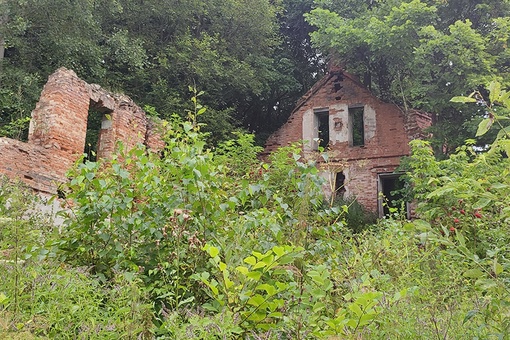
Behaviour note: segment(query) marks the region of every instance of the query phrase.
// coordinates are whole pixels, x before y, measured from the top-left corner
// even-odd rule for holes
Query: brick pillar
[[[48,81],[44,87],[39,101],[32,113],[29,132],[29,143],[41,146],[47,149],[54,149],[69,153],[71,158],[81,155],[84,151],[88,112],[90,99],[87,85],[83,80],[79,79],[73,71],[61,68],[50,76]]]

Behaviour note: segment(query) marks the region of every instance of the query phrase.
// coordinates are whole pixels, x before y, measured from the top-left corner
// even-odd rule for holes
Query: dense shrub
[[[345,222],[347,227],[354,232],[358,233],[368,229],[372,227],[376,224],[377,219],[377,215],[373,212],[368,210],[355,199],[351,198],[346,199],[336,198],[334,201],[334,206],[339,207],[341,212],[343,206],[347,207],[347,211],[345,213]]]
[[[1,178],[0,197],[0,338],[29,339],[37,337],[102,339],[121,336],[126,338],[149,337],[152,326],[151,307],[140,287],[137,277],[117,272],[107,286],[91,275],[86,268],[73,268],[55,260],[55,247],[60,237],[52,222],[52,215],[41,214],[37,207],[43,203],[42,199],[19,183],[10,184],[5,178]]]
[[[52,228],[42,217],[31,215],[31,194],[3,182],[0,188],[0,268],[8,274],[0,282],[0,335],[5,337],[108,338],[183,338],[198,339],[223,338],[305,339],[314,338],[391,339],[506,338],[510,332],[510,310],[508,246],[508,158],[500,152],[477,154],[467,145],[448,160],[435,161],[426,142],[414,142],[409,164],[413,171],[408,174],[418,203],[419,220],[385,218],[370,228],[363,212],[353,201],[324,205],[316,164],[303,160],[299,145],[286,146],[272,155],[269,163],[258,161],[252,137],[240,134],[214,151],[207,149],[204,137],[194,119],[188,122],[177,119],[165,124],[167,146],[160,157],[139,146],[125,153],[120,145],[118,155],[106,163],[78,162],[65,191],[69,208],[66,223],[60,230]]]

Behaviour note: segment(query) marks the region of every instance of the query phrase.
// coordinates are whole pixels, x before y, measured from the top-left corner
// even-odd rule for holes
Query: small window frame
[[[329,108],[321,108],[319,109],[314,109],[315,133],[314,149],[318,151],[320,147],[326,149],[330,143],[331,139],[330,138],[331,134],[330,113]]]
[[[357,105],[353,105],[348,107],[349,132],[349,145],[352,147],[364,147],[366,142],[365,131],[365,109],[364,105],[359,104]]]

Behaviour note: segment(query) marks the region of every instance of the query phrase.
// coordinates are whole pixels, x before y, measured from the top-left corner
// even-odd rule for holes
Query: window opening
[[[392,174],[379,174],[379,184],[380,188],[379,192],[381,196],[379,209],[381,213],[380,215],[385,216],[389,215],[392,211],[391,210],[395,211],[394,209],[400,210],[404,209],[408,217],[409,215],[409,209],[408,204],[405,200],[403,190],[405,187],[405,183],[401,178],[401,174],[390,173]]]
[[[364,131],[364,107],[355,107],[353,108],[349,108],[349,115],[351,123],[351,146],[362,146],[365,144]]]
[[[335,197],[339,199],[343,199],[346,191],[345,186],[345,176],[343,172],[338,172],[336,173],[335,182]]]
[[[84,151],[87,160],[92,161],[97,161],[97,152],[100,132],[102,119],[103,114],[100,113],[92,109],[93,110],[89,110],[87,122],[87,128],[85,142],[85,147]]]
[[[97,154],[99,149],[101,130],[106,121],[109,121],[109,114],[111,111],[103,107],[92,101],[90,102],[87,120],[87,129],[85,139],[85,143],[84,152],[86,156],[85,160],[93,161],[97,161]]]
[[[318,133],[317,138],[319,139],[318,144],[319,147],[326,148],[328,145],[330,141],[329,128],[329,111],[325,110],[326,111],[319,111],[315,112],[315,115],[317,123]]]

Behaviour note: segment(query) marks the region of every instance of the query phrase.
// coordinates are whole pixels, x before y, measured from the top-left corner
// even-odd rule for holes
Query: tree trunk
[[[0,76],[2,73],[2,65],[5,53],[5,41],[4,37],[0,32]],[[0,27],[4,25],[7,21],[7,14],[4,14],[0,16]]]
[[[5,47],[5,42],[3,38],[4,37],[0,37],[0,65],[4,57]]]

